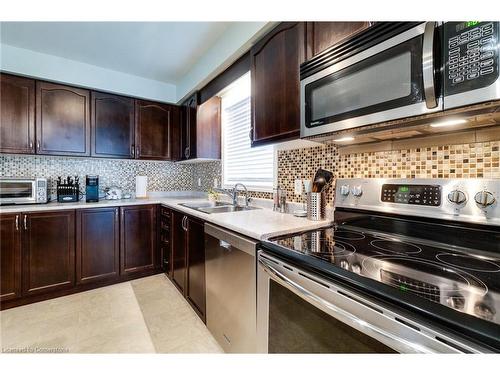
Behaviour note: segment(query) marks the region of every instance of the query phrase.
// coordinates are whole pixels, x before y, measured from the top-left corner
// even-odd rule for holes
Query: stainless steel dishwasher
[[[256,249],[258,242],[210,224],[205,224],[206,278],[206,318],[207,326],[225,352],[234,353],[256,353]]]

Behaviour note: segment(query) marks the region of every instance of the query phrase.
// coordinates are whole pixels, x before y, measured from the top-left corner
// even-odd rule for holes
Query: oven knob
[[[485,208],[490,206],[494,204],[496,200],[492,193],[488,191],[485,190],[480,192],[476,193],[475,198],[474,196],[475,201],[480,207]]]
[[[358,186],[354,186],[352,189],[352,194],[356,197],[360,197],[363,193],[362,188],[359,184]]]
[[[340,188],[340,192],[342,196],[348,196],[349,194],[349,185],[342,185]]]
[[[454,295],[450,295],[446,300],[446,304],[447,303],[449,307],[459,310],[463,310],[465,306],[465,298],[460,294],[452,294]]]
[[[448,199],[450,202],[455,204],[458,205],[465,203],[467,200],[465,193],[459,190],[452,190],[448,195]]]
[[[495,310],[483,302],[478,302],[474,307],[474,314],[479,317],[483,319],[491,321],[495,314]]]
[[[342,260],[340,263],[340,267],[346,270],[349,270],[349,264],[346,260]]]
[[[361,274],[361,265],[358,263],[353,263],[351,267],[352,271],[357,274]]]

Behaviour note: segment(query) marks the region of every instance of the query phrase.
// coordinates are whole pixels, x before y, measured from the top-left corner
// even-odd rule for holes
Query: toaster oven
[[[0,177],[0,205],[15,204],[23,204],[48,203],[48,180],[44,178],[7,177]]]

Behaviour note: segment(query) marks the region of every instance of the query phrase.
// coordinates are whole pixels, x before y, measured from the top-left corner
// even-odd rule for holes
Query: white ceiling
[[[177,84],[190,70],[200,58],[212,47],[233,22],[1,22],[0,41],[5,44],[65,58],[113,70],[167,83]]]

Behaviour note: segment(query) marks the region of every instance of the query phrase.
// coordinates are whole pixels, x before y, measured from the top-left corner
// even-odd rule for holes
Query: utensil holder
[[[324,192],[307,192],[307,219],[316,221],[324,220],[325,216],[325,210],[326,196]]]

